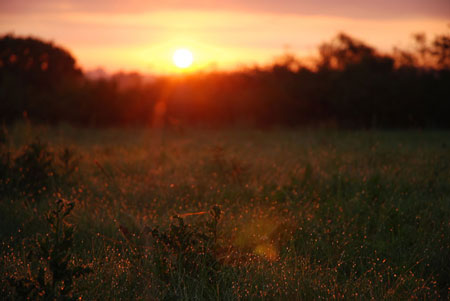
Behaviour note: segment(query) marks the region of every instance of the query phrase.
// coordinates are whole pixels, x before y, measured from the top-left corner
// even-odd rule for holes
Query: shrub
[[[59,190],[64,184],[68,184],[78,167],[78,160],[74,152],[68,148],[64,148],[61,152],[56,152],[49,149],[48,145],[38,139],[25,146],[22,152],[18,155],[14,157],[6,145],[1,146],[0,153],[0,175],[2,180],[0,180],[0,191],[4,197],[8,195],[11,199],[24,198],[31,203],[39,203],[44,198]]]
[[[10,284],[13,289],[12,294],[15,299],[60,300],[76,300],[77,298],[73,292],[75,279],[91,272],[91,269],[83,266],[70,264],[73,256],[72,251],[73,242],[74,226],[66,223],[65,219],[70,213],[74,207],[74,203],[65,201],[60,199],[56,203],[55,208],[49,211],[45,217],[51,230],[44,235],[37,235],[34,247],[30,251],[28,257],[31,261],[29,273],[24,277],[11,277],[8,279]]]
[[[218,225],[222,212],[218,206],[214,206],[209,213],[208,219],[203,223],[196,226],[187,224],[181,216],[175,215],[168,229],[164,231],[156,227],[149,230],[151,242],[150,249],[150,264],[153,286],[162,299],[212,299],[224,293],[231,285],[231,281],[224,280],[224,267],[217,258],[218,242]],[[140,259],[146,257],[141,255]],[[126,229],[121,229],[123,233]]]

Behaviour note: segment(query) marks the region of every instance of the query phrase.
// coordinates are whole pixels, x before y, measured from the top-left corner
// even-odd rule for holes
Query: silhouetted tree
[[[437,64],[437,68],[442,69],[450,69],[450,34],[446,34],[448,35],[440,35],[436,37],[432,44],[431,49],[431,53],[433,57],[435,57]]]
[[[330,124],[340,127],[362,128],[385,127],[450,127],[450,120],[447,115],[450,110],[450,66],[449,57],[450,35],[440,35],[431,41],[422,34],[415,34],[415,47],[407,50],[397,49],[389,55],[378,52],[375,48],[344,33],[319,47],[319,56],[316,66],[308,68],[294,55],[288,53],[274,60],[271,65],[230,72],[197,73],[175,78],[168,76],[146,81],[138,73],[119,73],[110,77],[101,77],[96,80],[85,78],[76,66],[74,58],[65,50],[48,43],[31,38],[19,38],[8,35],[0,38],[0,120],[13,121],[19,118],[25,110],[33,120],[49,123],[64,121],[86,126],[151,125],[156,103],[164,103],[165,120],[181,124],[217,126],[241,123],[265,127],[276,125],[291,126],[315,126],[321,124]]]
[[[44,42],[34,38],[22,38],[11,35],[6,35],[0,38],[0,100],[1,118],[8,120],[14,119],[22,115],[22,111],[28,111],[31,116],[49,120],[56,118],[51,113],[55,112],[54,106],[59,106],[58,102],[63,101],[63,99],[55,99],[56,94],[61,97],[61,90],[69,88],[78,82],[82,80],[82,72],[75,64],[75,59],[71,56],[69,52],[48,42]]]

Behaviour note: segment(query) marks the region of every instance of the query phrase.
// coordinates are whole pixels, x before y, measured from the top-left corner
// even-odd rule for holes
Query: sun
[[[175,51],[173,55],[173,61],[176,66],[180,68],[186,68],[190,66],[193,62],[193,56],[191,51],[187,49],[183,48],[180,48]]]

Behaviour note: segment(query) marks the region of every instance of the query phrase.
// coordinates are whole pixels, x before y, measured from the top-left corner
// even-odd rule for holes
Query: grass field
[[[1,299],[18,299],[26,295],[42,299],[63,296],[93,300],[126,299],[162,300],[271,300],[275,299],[298,300],[341,298],[384,299],[414,298],[429,299],[448,298],[450,287],[450,133],[435,131],[404,131],[256,130],[186,130],[182,132],[140,129],[77,129],[65,126],[55,128],[35,127],[19,124],[3,131],[1,142],[0,181]],[[64,208],[74,205],[64,218],[53,212],[57,199],[64,199]]]

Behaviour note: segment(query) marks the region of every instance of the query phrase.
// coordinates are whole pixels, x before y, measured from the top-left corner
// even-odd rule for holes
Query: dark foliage
[[[75,60],[68,51],[49,43],[43,42],[34,38],[20,38],[8,34],[0,39],[0,103],[1,119],[9,122],[22,116],[23,112],[27,112],[32,116],[50,122],[54,122],[61,119],[65,110],[70,107],[69,91],[78,90],[83,78],[81,70],[76,67]]]
[[[77,296],[73,295],[74,283],[75,279],[93,272],[90,268],[79,265],[71,265],[74,227],[66,222],[65,219],[70,213],[74,207],[74,203],[58,200],[55,205],[55,208],[47,214],[46,219],[50,227],[50,232],[44,235],[38,235],[35,244],[35,248],[30,248],[30,252],[28,256],[31,262],[29,272],[27,277],[19,278],[9,278],[10,285],[13,289],[12,294],[13,299],[22,300],[32,299],[35,300],[77,300]]]
[[[181,78],[161,77],[146,83],[139,74],[121,74],[107,79],[91,80],[82,77],[69,53],[51,44],[30,38],[24,39],[8,35],[0,39],[0,120],[10,122],[19,119],[25,111],[31,120],[45,123],[66,122],[86,126],[149,125],[162,122],[177,127],[196,124],[219,126],[243,123],[263,127],[276,125],[299,126],[318,126],[322,125],[352,128],[382,128],[419,127],[448,128],[450,124],[447,114],[450,110],[450,67],[449,36],[444,34],[428,42],[424,34],[415,35],[416,49],[409,51],[396,49],[392,54],[382,54],[372,47],[345,34],[339,34],[335,39],[319,46],[319,55],[315,68],[308,68],[292,55],[287,55],[282,59],[265,68],[256,68],[228,73],[224,72],[190,74]]]
[[[186,291],[196,291],[202,299],[209,299],[218,293],[214,290],[219,290],[219,286],[223,285],[219,279],[219,273],[222,267],[218,260],[216,255],[218,234],[218,223],[222,212],[218,206],[214,206],[210,212],[211,217],[202,228],[195,228],[186,224],[182,218],[178,216],[173,217],[174,220],[168,231],[161,231],[157,228],[150,230],[154,241],[153,248],[152,264],[155,281],[159,281],[160,288],[165,291],[165,295],[164,299],[178,299],[182,298]],[[185,276],[182,282],[177,278],[181,274]],[[206,279],[207,283],[203,283]]]
[[[37,203],[49,196],[58,191],[62,184],[70,184],[74,174],[78,168],[78,159],[73,150],[66,148],[60,151],[53,151],[44,143],[37,139],[26,146],[18,153],[13,156],[6,143],[0,146],[0,193],[3,199],[14,199],[21,198],[27,200],[29,204]]]

